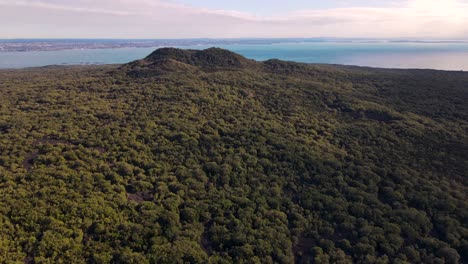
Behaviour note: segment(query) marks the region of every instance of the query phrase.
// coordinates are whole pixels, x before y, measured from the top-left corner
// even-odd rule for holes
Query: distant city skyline
[[[457,39],[468,39],[468,0],[406,0],[384,1],[380,0],[318,1],[294,0],[290,1],[270,0],[240,0],[236,1],[192,0],[165,1],[161,0],[75,0],[0,0],[0,38],[148,38],[152,39],[163,38],[295,38],[299,37],[388,38]]]

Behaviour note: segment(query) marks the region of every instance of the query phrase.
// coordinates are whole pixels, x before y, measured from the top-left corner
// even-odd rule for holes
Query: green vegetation
[[[468,201],[467,197],[468,145],[468,73],[419,70],[391,70],[325,65],[310,65],[271,60],[260,64],[223,50],[189,51],[162,48],[143,60],[120,66],[53,67],[0,71],[0,263],[344,263],[468,263]]]

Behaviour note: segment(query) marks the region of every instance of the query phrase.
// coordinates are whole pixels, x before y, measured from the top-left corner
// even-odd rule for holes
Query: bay
[[[387,68],[411,68],[449,70],[458,71],[463,70],[468,72],[468,43],[430,43],[408,42],[397,43],[393,42],[373,42],[369,43],[351,42],[323,42],[311,43],[302,43],[252,44],[232,44],[215,46],[236,52],[249,58],[262,61],[275,58],[290,61],[313,63],[340,64]],[[151,48],[127,48],[68,50],[46,51],[10,52],[0,52],[0,68],[16,68],[35,67],[51,65],[114,64],[120,64],[143,58],[159,47]],[[211,47],[210,45],[199,45],[195,46],[175,46],[179,48],[202,49]]]

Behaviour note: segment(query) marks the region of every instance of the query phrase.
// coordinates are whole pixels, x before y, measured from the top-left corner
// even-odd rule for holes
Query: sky
[[[0,38],[181,38],[302,38],[325,37],[360,38],[409,38],[432,39],[468,39],[468,0],[330,0],[326,1],[310,0],[240,0],[230,1],[208,0],[0,0]]]

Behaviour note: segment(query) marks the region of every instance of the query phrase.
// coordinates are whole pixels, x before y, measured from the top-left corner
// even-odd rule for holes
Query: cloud
[[[354,7],[313,10],[302,10],[270,16],[264,16],[232,10],[216,10],[194,7],[161,0],[0,0],[0,23],[6,26],[0,28],[0,37],[89,37],[112,38],[179,38],[202,37],[355,37],[375,37],[466,38],[468,23],[468,2],[460,0],[410,0],[387,7]]]
[[[49,2],[37,1],[5,1],[0,1],[0,5],[9,6],[14,6],[31,9],[35,8],[44,9],[64,11],[74,12],[87,13],[97,13],[117,15],[130,15],[130,13],[125,11],[121,11],[109,9],[91,8],[75,6],[59,4]]]

